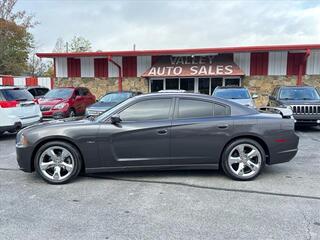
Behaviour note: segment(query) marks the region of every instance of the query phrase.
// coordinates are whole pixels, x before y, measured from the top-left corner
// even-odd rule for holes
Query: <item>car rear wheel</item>
[[[68,143],[56,141],[44,144],[36,153],[34,163],[36,172],[47,182],[51,184],[63,184],[68,182],[74,178],[77,177],[81,169],[81,157],[78,151],[75,147]]]
[[[253,140],[249,139],[238,139],[227,146],[223,154],[221,163],[224,171],[228,176],[236,180],[251,180],[258,176],[263,168],[265,164],[265,153],[263,149],[259,143]]]

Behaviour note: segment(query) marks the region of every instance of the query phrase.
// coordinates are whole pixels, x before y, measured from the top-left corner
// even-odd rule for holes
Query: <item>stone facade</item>
[[[118,90],[118,78],[56,78],[53,86],[60,87],[72,86],[75,87],[86,87],[90,89],[90,90],[98,99],[107,93],[107,92],[116,91]],[[149,90],[148,85],[148,80],[143,78],[124,78],[122,86],[123,86],[123,90],[140,91],[146,94]]]
[[[286,86],[295,86],[297,82],[297,76],[245,76],[242,82],[243,86],[247,87],[251,93],[251,94],[255,93],[259,96],[255,101],[257,106],[263,106],[267,104],[268,102],[268,97],[271,93],[274,88],[274,87],[283,85]],[[303,83],[307,85],[314,86],[318,88],[320,88],[320,76],[311,76],[305,75],[303,78]]]
[[[261,106],[266,105],[268,101],[268,97],[271,93],[274,87],[279,85],[283,85],[292,86],[296,85],[297,80],[297,76],[246,76],[242,81],[243,86],[247,87],[253,95],[254,92],[260,96],[256,100],[256,105]],[[118,78],[55,78],[55,86],[59,87],[70,86],[77,86],[88,87],[91,91],[98,99],[108,92],[118,90]],[[123,78],[123,90],[142,91],[140,92],[146,93],[149,91],[148,80],[144,78]],[[304,75],[303,80],[304,84],[320,88],[320,76],[312,76]]]

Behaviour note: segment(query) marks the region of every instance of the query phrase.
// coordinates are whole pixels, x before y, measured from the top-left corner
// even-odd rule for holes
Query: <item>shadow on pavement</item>
[[[0,141],[6,140],[10,140],[15,139],[16,135],[14,132],[14,134],[10,133],[5,133],[1,135],[0,136]]]
[[[320,127],[318,126],[296,126],[295,129],[296,131],[305,132],[320,132]]]

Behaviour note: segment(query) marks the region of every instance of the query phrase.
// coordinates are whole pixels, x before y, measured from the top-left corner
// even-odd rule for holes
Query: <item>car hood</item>
[[[320,105],[320,100],[280,100],[280,104],[281,103],[284,105]]]
[[[88,109],[93,110],[105,111],[108,110],[118,104],[117,102],[98,102],[96,103],[95,103],[89,106]]]
[[[60,99],[50,99],[40,98],[38,101],[40,106],[41,105],[52,106],[58,104],[62,102],[63,102],[67,101],[64,99],[58,98]]]

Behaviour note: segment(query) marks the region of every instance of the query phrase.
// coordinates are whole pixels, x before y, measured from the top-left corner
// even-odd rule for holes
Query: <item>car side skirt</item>
[[[202,169],[212,169],[214,170],[219,169],[219,164],[192,164],[188,165],[184,164],[185,165],[163,165],[143,166],[132,166],[116,167],[112,167],[92,168],[86,168],[85,171],[87,173],[109,172],[120,172],[130,171],[151,170],[149,171],[156,170],[186,170],[195,169],[193,170]]]

